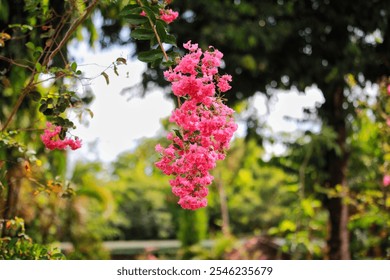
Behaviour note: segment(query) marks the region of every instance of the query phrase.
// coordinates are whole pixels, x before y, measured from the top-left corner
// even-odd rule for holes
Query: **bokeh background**
[[[85,78],[72,86],[88,110],[69,112],[68,117],[78,125],[72,133],[84,140],[81,150],[48,152],[39,141],[39,132],[26,133],[24,139],[37,153],[30,177],[17,176],[12,189],[7,183],[8,173],[17,174],[26,164],[17,151],[11,150],[0,143],[0,214],[4,220],[12,218],[15,225],[38,244],[59,247],[68,259],[390,259],[389,183],[382,180],[390,171],[389,121],[390,105],[387,87],[390,83],[390,56],[389,1],[280,0],[276,1],[226,0],[172,1],[170,7],[180,13],[179,19],[170,25],[171,33],[177,37],[179,49],[188,39],[206,49],[210,44],[224,53],[222,72],[233,75],[232,89],[226,95],[227,102],[235,111],[239,128],[233,140],[227,158],[212,172],[215,179],[210,189],[207,208],[195,211],[182,210],[170,190],[169,178],[153,166],[159,156],[154,150],[156,143],[166,143],[165,134],[173,128],[167,118],[176,105],[162,74],[164,68],[151,66],[136,60],[136,53],[150,47],[143,42],[130,39],[132,27],[119,13],[131,1],[121,0],[113,1],[101,0],[93,14],[75,33],[62,55],[75,62]],[[27,80],[26,69],[9,66],[9,61],[0,59],[0,121],[4,121],[18,96],[18,90]],[[0,0],[0,31],[7,30],[10,23],[32,23],[36,15],[27,8],[37,2],[60,13],[68,1],[22,1]],[[25,100],[13,125],[18,128],[28,128],[34,125],[44,126],[46,118],[31,106],[34,100]],[[23,41],[0,47],[0,56],[24,60]],[[51,92],[61,89],[61,84],[46,82],[39,91]],[[128,62],[114,70],[106,68],[120,56]],[[40,42],[42,29],[36,28],[33,40]],[[109,82],[100,75],[103,70],[108,74]],[[2,237],[6,237],[3,225]],[[88,1],[77,1],[86,5]]]

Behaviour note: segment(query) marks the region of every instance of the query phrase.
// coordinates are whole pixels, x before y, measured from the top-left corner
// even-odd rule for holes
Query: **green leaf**
[[[75,62],[74,61],[71,65],[71,69],[74,73],[77,69],[77,63]]]
[[[58,116],[54,119],[54,123],[62,127],[62,125],[63,127],[65,123],[65,119],[59,116]]]
[[[35,69],[39,72],[43,71],[42,70],[42,66],[38,61],[35,66]]]
[[[33,27],[29,25],[23,24],[21,27],[22,32],[31,31],[33,30]]]
[[[179,150],[181,150],[181,148],[178,144],[174,143],[173,142],[173,146]]]
[[[167,61],[163,61],[162,63],[162,66],[166,67],[170,67],[174,65],[174,62],[171,60]]]
[[[14,248],[14,247],[18,240],[19,239],[15,237],[13,238],[12,238],[10,242],[8,244],[8,248],[10,249]]]
[[[148,6],[149,5],[149,1],[147,0],[140,0],[141,2],[144,6]]]
[[[61,113],[62,113],[66,111],[67,107],[68,107],[66,103],[62,103],[58,105],[57,104],[56,109]]]
[[[54,111],[52,108],[48,108],[42,112],[44,115],[48,116],[49,115],[53,115]]]
[[[289,220],[283,220],[280,225],[279,227],[281,232],[292,231],[290,232],[295,232],[296,230],[296,224],[293,222]]]
[[[35,50],[35,46],[34,43],[30,42],[27,42],[25,45],[27,48],[34,51]]]
[[[141,52],[138,54],[138,59],[141,61],[149,63],[149,62],[153,62],[159,59],[162,59],[163,55],[162,51],[159,49],[154,49],[152,50]]]
[[[19,27],[20,29],[21,25],[22,24],[9,24],[8,27],[10,28],[14,28]]]
[[[107,73],[103,72],[101,74],[105,79],[108,86],[109,83],[109,77]]]
[[[164,59],[160,58],[158,59],[157,59],[151,62],[151,68],[156,68],[160,66],[162,62],[162,60]]]
[[[179,136],[179,139],[183,140],[183,136],[181,134],[180,130],[176,129],[173,129],[173,130],[175,133],[178,138]]]
[[[37,91],[31,91],[29,94],[32,100],[37,102],[38,101],[41,99],[41,94]]]
[[[167,35],[166,30],[164,24],[165,23],[161,20],[157,20],[156,23],[156,29],[159,36],[162,41],[165,42]]]
[[[132,14],[139,14],[142,10],[138,4],[129,4],[131,5],[126,5],[121,11],[119,15],[122,16],[126,16]]]
[[[44,112],[48,107],[46,103],[44,103],[39,107],[39,111],[41,112]]]
[[[155,14],[158,15],[159,15],[159,12],[161,8],[161,6],[157,5],[154,5],[150,6],[150,7]]]
[[[301,205],[303,210],[306,215],[310,217],[314,217],[315,214],[314,209],[311,203],[311,200],[309,199],[305,199],[301,201]]]
[[[163,42],[174,46],[177,47],[176,37],[170,34],[167,34],[164,39]]]
[[[177,57],[180,57],[180,53],[172,51],[171,51],[167,53],[170,58],[174,61],[175,61]]]
[[[155,35],[153,31],[149,29],[141,28],[137,28],[139,29],[132,30],[130,35],[135,39],[140,40],[148,40],[152,39]]]
[[[52,254],[51,259],[61,259],[59,260],[65,259],[65,256],[61,253],[57,253],[53,255]]]
[[[147,23],[148,21],[147,17],[139,15],[140,14],[128,14],[130,15],[126,15],[125,18],[128,23],[136,25],[141,24]]]
[[[149,17],[154,25],[156,22],[156,16],[152,9],[148,8],[150,7],[145,6],[141,8],[145,11],[146,15],[147,13],[148,19]]]

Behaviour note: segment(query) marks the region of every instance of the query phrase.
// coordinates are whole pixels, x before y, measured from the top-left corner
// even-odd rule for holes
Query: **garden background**
[[[224,95],[225,102],[235,110],[235,118],[240,125],[225,159],[213,171],[214,180],[210,188],[207,207],[196,211],[183,210],[169,187],[169,178],[154,166],[159,157],[155,150],[156,143],[167,143],[166,132],[173,129],[168,117],[177,102],[164,78],[162,64],[137,62],[137,55],[150,49],[150,43],[135,31],[140,18],[125,12],[127,7],[141,2],[121,0],[114,1],[0,0],[0,210],[1,224],[0,259],[108,259],[112,258],[151,259],[390,259],[389,189],[390,157],[389,133],[390,89],[389,2],[384,0],[371,1],[295,0],[262,1],[140,1],[149,5],[167,4],[181,16],[166,28],[178,41],[165,46],[180,54],[184,43],[190,40],[204,49],[211,45],[224,53],[222,70],[233,76],[232,89]],[[40,139],[47,120],[55,121],[83,140],[83,147],[76,151],[48,151]],[[97,62],[93,59],[104,53]]]

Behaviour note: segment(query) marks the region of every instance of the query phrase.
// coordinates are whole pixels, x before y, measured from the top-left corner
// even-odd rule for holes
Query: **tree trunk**
[[[20,168],[17,164],[9,168],[6,176],[7,186],[7,192],[4,204],[4,209],[2,219],[3,221],[2,236],[5,236],[7,231],[6,226],[6,222],[10,219],[14,218],[16,214],[17,206],[19,198],[20,186],[22,174]]]
[[[222,232],[224,236],[229,236],[230,234],[230,227],[229,214],[226,195],[222,180],[222,178],[221,174],[219,174],[219,178],[217,182],[216,182],[218,190],[220,201],[221,208],[222,224]]]
[[[350,259],[349,242],[349,234],[347,226],[349,217],[348,212],[348,207],[345,202],[345,198],[348,193],[348,188],[346,182],[346,172],[348,161],[348,154],[346,150],[346,143],[347,133],[345,117],[346,117],[343,107],[344,100],[343,87],[339,86],[334,93],[333,97],[330,102],[325,108],[327,109],[329,125],[333,128],[337,135],[336,143],[339,150],[332,149],[327,151],[326,158],[326,170],[329,177],[325,183],[325,187],[337,193],[336,197],[327,197],[325,200],[325,206],[329,213],[329,234],[327,242],[327,258],[332,259]]]

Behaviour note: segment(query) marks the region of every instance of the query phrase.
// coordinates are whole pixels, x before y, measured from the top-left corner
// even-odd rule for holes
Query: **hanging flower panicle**
[[[213,177],[210,172],[216,165],[216,160],[224,160],[231,138],[238,127],[233,118],[234,111],[223,103],[219,95],[232,87],[228,84],[233,80],[230,75],[219,76],[218,72],[223,54],[212,47],[203,52],[196,44],[192,44],[190,40],[183,47],[190,52],[182,57],[176,67],[164,72],[164,76],[172,85],[172,91],[178,98],[183,97],[187,100],[171,114],[170,121],[179,127],[174,133],[169,133],[167,137],[172,143],[166,148],[158,144],[155,150],[161,154],[161,159],[155,165],[166,174],[176,176],[170,182],[173,194],[179,197],[178,203],[182,208],[193,210],[207,206],[208,185],[212,183]]]

